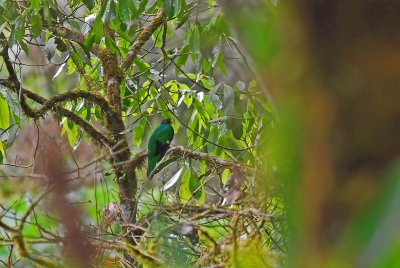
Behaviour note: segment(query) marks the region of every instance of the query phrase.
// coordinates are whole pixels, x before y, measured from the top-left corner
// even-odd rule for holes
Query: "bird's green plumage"
[[[170,142],[172,141],[174,134],[173,128],[172,128],[170,119],[164,119],[161,123],[154,131],[151,135],[148,144],[148,161],[147,176],[149,176],[152,171],[155,167],[158,161],[162,159],[166,151],[168,150]]]

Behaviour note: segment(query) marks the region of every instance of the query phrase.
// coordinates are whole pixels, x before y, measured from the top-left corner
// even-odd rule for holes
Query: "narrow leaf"
[[[9,107],[7,102],[1,95],[0,100],[0,128],[4,130],[5,129],[7,129],[10,125],[10,120]]]

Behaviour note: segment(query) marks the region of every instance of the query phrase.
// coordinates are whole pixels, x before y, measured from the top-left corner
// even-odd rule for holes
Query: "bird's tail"
[[[155,167],[157,163],[157,162],[155,157],[149,157],[148,161],[147,176],[149,176],[151,172],[152,172]]]

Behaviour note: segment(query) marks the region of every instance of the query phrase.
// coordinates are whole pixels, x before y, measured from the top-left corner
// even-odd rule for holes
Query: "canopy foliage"
[[[0,151],[3,173],[0,255],[2,262],[9,265],[15,262],[48,266],[90,265],[119,267],[164,265],[171,266],[207,266],[229,264],[246,266],[251,251],[253,266],[262,267],[281,261],[280,254],[286,251],[282,222],[284,211],[279,187],[272,183],[267,186],[266,177],[272,182],[274,176],[273,163],[268,162],[264,144],[275,123],[273,111],[251,71],[217,4],[213,1],[155,0],[55,1],[49,0],[7,1],[0,4],[1,75],[0,80]],[[175,134],[173,145],[151,181],[160,185],[149,185],[145,170],[147,138],[163,117],[172,117]],[[19,156],[18,146],[20,134],[30,129],[31,144],[25,156]],[[14,161],[15,154],[21,159]]]

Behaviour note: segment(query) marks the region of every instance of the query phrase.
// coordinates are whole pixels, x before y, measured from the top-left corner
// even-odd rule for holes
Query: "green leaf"
[[[183,18],[183,14],[184,15],[187,8],[185,0],[175,0],[175,4],[174,15],[175,16],[179,19]]]
[[[95,4],[95,0],[83,0],[83,2],[87,7],[90,11],[91,10],[94,8]]]
[[[189,47],[187,46],[183,46],[180,51],[180,55],[178,56],[176,60],[176,64],[181,67],[182,66],[186,64],[189,52]],[[177,68],[177,73],[181,73],[180,72]]]
[[[189,183],[188,181],[188,186],[189,190],[194,198],[198,200],[200,200],[200,199],[202,195],[202,187],[201,182],[199,177],[195,176],[190,176]]]
[[[176,0],[163,0],[163,4],[167,18],[168,19],[174,18],[173,17],[175,13],[175,8],[178,4],[178,1]]]
[[[10,125],[10,118],[9,107],[7,102],[1,95],[0,97],[0,129],[4,129],[3,130],[7,129]]]
[[[129,11],[127,3],[127,0],[119,0],[118,3],[118,7],[119,17],[120,21],[124,23],[125,25],[128,24],[129,20]]]
[[[66,132],[69,143],[71,147],[75,147],[79,142],[80,135],[79,131],[79,127],[67,119],[64,123],[63,126],[63,132]]]
[[[26,43],[22,40],[20,41],[18,42],[20,43],[18,43],[24,52],[28,55],[29,53],[29,49]]]
[[[19,16],[12,22],[11,21],[12,28],[11,35],[9,40],[10,46],[12,46],[22,41],[23,38],[25,34],[25,23],[27,14],[28,14],[27,9],[23,14]]]
[[[218,44],[215,46],[212,52],[213,56],[213,59],[211,63],[211,67],[214,68],[215,68],[216,65],[218,61],[219,57],[219,56],[221,53],[221,47],[222,45],[221,38],[219,38]]]
[[[133,18],[137,18],[140,14],[138,10],[140,5],[141,4],[137,1],[139,0],[127,0],[127,5],[130,11],[131,11],[132,17]]]
[[[91,62],[90,58],[91,58],[90,52],[86,46],[82,43],[78,42],[69,42],[69,43],[71,46],[73,51],[76,52],[80,59],[85,63],[91,66]]]
[[[96,34],[92,33],[89,33],[89,34],[84,43],[85,47],[88,47],[86,48],[91,49],[96,40]]]
[[[193,104],[195,107],[197,111],[200,115],[201,117],[204,121],[208,121],[210,118],[209,114],[206,111],[203,104],[201,103],[200,102],[196,97],[193,102]]]
[[[179,189],[179,196],[181,201],[189,201],[191,196],[191,192],[189,188],[190,174],[189,170],[186,170],[184,174],[181,179],[181,185]]]
[[[101,14],[101,19],[103,23],[108,23],[113,20],[115,19],[115,11],[116,5],[114,1],[115,0],[105,0],[108,1],[104,4],[100,14]]]
[[[107,35],[105,38],[105,42],[106,46],[110,51],[113,55],[117,50],[118,49],[117,47],[113,40],[112,40],[110,36]]]
[[[183,100],[187,107],[188,108],[192,105],[193,101],[193,97],[189,94],[185,94],[184,96],[184,100]]]
[[[93,22],[91,31],[95,34],[96,37],[95,40],[96,43],[99,44],[103,36],[104,31],[103,28],[103,24],[100,16],[97,16]]]
[[[220,53],[217,61],[216,64],[222,73],[223,74],[226,76],[227,75],[227,71],[224,63],[224,54],[222,53]]]
[[[31,4],[32,8],[33,8],[38,11],[40,7],[41,1],[39,0],[29,0],[29,1]]]
[[[197,58],[200,50],[200,32],[198,27],[196,26],[195,26],[191,29],[191,33],[189,41],[189,46],[192,54],[192,58],[194,62]]]
[[[35,14],[30,17],[31,26],[31,30],[33,37],[37,37],[41,34],[42,28],[42,23],[41,16],[39,14]]]
[[[147,1],[142,1],[143,4],[143,2],[146,4],[145,6],[145,11],[148,11],[153,8],[156,4],[157,0],[148,0],[147,3],[147,5],[146,2]]]
[[[139,149],[140,147],[144,133],[145,128],[146,126],[147,120],[143,118],[136,124],[136,125],[133,130],[134,142],[135,146],[136,145]]]
[[[242,138],[243,134],[243,126],[241,122],[241,120],[235,119],[231,119],[232,123],[231,129],[232,131],[232,133],[235,138],[235,139],[240,140]],[[253,123],[252,126],[254,125]]]
[[[161,26],[159,29],[154,32],[152,36],[155,41],[155,46],[160,47],[162,46],[163,39],[162,37],[163,33],[163,29]]]
[[[1,142],[0,140],[0,163],[3,163],[3,156],[5,156],[5,150],[3,144],[2,140]]]
[[[223,97],[225,107],[224,112],[227,114],[232,114],[234,111],[235,97],[233,89],[229,85],[225,85],[224,88],[224,99]]]

